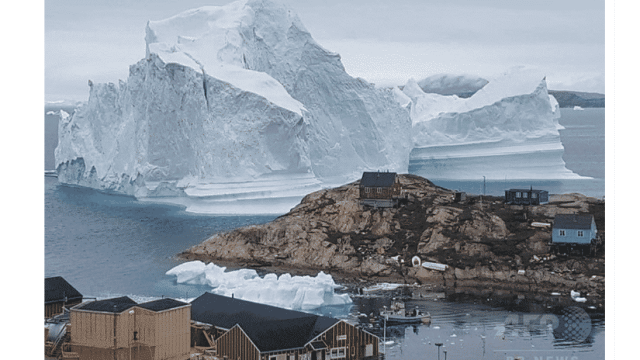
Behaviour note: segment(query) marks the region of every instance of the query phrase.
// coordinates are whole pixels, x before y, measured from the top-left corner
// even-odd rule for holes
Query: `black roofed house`
[[[513,189],[505,190],[505,203],[509,204],[524,205],[538,205],[545,204],[549,202],[549,196],[548,191],[544,190],[535,190],[531,188],[529,189]]]
[[[172,360],[187,359],[190,355],[190,332],[191,304],[168,298],[138,304],[127,296],[115,298],[88,302],[77,305],[70,310],[70,348],[81,359],[99,360],[104,359]]]
[[[397,205],[401,192],[401,186],[396,172],[364,172],[360,181],[359,190],[359,196],[363,205],[375,207],[393,207]]]
[[[54,277],[45,278],[45,318],[50,318],[56,315],[63,313],[63,308],[69,308],[82,302],[83,298],[82,294],[66,281],[63,277],[58,276]]]
[[[215,343],[217,357],[230,359],[275,360],[312,360],[335,359],[364,359],[377,356],[379,339],[374,335],[353,326],[342,320],[245,301],[213,294],[206,293],[192,301],[192,321],[209,324],[216,328]]]

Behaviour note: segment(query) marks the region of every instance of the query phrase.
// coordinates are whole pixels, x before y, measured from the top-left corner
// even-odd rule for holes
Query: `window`
[[[365,357],[369,357],[373,356],[373,344],[367,344],[365,350]]]
[[[277,356],[275,355],[270,355],[269,358],[269,360],[276,360],[277,358]]]
[[[365,187],[365,193],[369,193],[370,192],[370,188],[369,187]]]
[[[377,193],[381,193],[382,192],[382,188],[378,187],[377,189]]]
[[[516,192],[516,198],[521,198],[521,192]]]
[[[559,235],[561,236],[565,236],[566,234],[565,235],[565,230],[559,230]]]
[[[582,230],[578,230],[577,232],[577,236],[579,237],[583,237],[584,236],[584,232]]]
[[[338,358],[342,358],[346,357],[346,348],[344,347],[341,347],[337,348],[331,349],[331,358],[333,359]]]
[[[524,192],[522,194],[524,199],[528,198],[528,193]]]
[[[532,193],[531,196],[531,198],[535,199],[536,197],[537,199],[537,193]]]

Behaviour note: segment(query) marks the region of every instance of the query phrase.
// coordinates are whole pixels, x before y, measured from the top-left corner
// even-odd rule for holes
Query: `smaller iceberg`
[[[272,273],[261,278],[255,270],[245,269],[227,271],[226,267],[221,267],[212,263],[206,264],[200,261],[190,261],[177,266],[167,271],[166,275],[175,276],[178,283],[185,284],[210,286],[212,293],[254,302],[296,310],[307,310],[316,309],[324,306],[352,304],[352,301],[348,294],[336,294],[335,289],[339,287],[330,275],[320,272],[315,277],[309,276],[292,276],[288,274],[277,275]]]

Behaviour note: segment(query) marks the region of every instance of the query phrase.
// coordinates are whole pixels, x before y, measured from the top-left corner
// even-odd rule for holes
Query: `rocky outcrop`
[[[252,266],[265,266],[309,272],[321,270],[342,278],[375,279],[392,279],[396,281],[427,283],[444,287],[461,286],[488,286],[529,291],[574,289],[604,295],[604,257],[562,257],[549,254],[550,226],[536,227],[532,223],[551,223],[556,213],[594,213],[599,232],[604,234],[604,201],[576,194],[551,196],[550,204],[535,206],[506,205],[498,197],[470,197],[463,203],[454,202],[454,192],[435,185],[426,179],[412,175],[399,175],[405,197],[398,208],[376,209],[360,205],[358,197],[358,182],[309,194],[288,213],[267,224],[246,227],[215,235],[181,254],[185,259],[218,260]],[[449,267],[443,272],[411,266],[412,256],[419,256],[422,260],[445,264]]]

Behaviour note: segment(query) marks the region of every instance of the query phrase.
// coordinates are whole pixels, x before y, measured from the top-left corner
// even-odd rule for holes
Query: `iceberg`
[[[277,212],[290,209],[306,194],[324,187],[357,179],[364,170],[408,171],[411,142],[400,141],[411,129],[411,120],[406,110],[396,102],[393,89],[379,89],[363,80],[353,78],[346,73],[338,54],[326,50],[316,43],[292,10],[268,0],[242,0],[223,6],[208,6],[186,11],[164,20],[148,22],[146,26],[146,57],[130,67],[127,81],[97,85],[89,81],[89,100],[77,108],[73,115],[59,122],[59,146],[54,150],[59,182],[147,199],[180,204],[195,212],[223,212],[232,199],[251,204],[264,200],[280,201]],[[263,206],[256,212],[263,213],[270,207]]]
[[[434,93],[442,95],[456,95],[460,97],[468,97],[472,95],[487,84],[489,80],[475,76],[466,74],[462,75],[442,74],[436,74],[428,77],[417,82],[421,89],[426,93]]]
[[[562,158],[564,151],[558,130],[563,128],[559,124],[560,112],[558,103],[554,97],[548,94],[545,76],[532,69],[514,68],[490,81],[469,98],[461,98],[455,95],[448,96],[424,92],[415,80],[409,80],[402,90],[411,100],[410,111],[413,127],[413,147],[410,157],[409,172],[433,179],[475,180],[484,178],[498,180],[506,178],[512,179],[578,179],[582,177],[567,169]]]
[[[339,287],[330,275],[320,272],[314,277],[308,276],[299,276],[268,274],[261,278],[255,270],[244,269],[229,271],[212,263],[206,264],[200,261],[191,261],[178,265],[165,273],[169,276],[175,276],[177,283],[210,286],[212,293],[275,306],[296,310],[311,310],[326,306],[336,306],[352,304],[352,301],[348,294],[336,294],[335,289]]]

